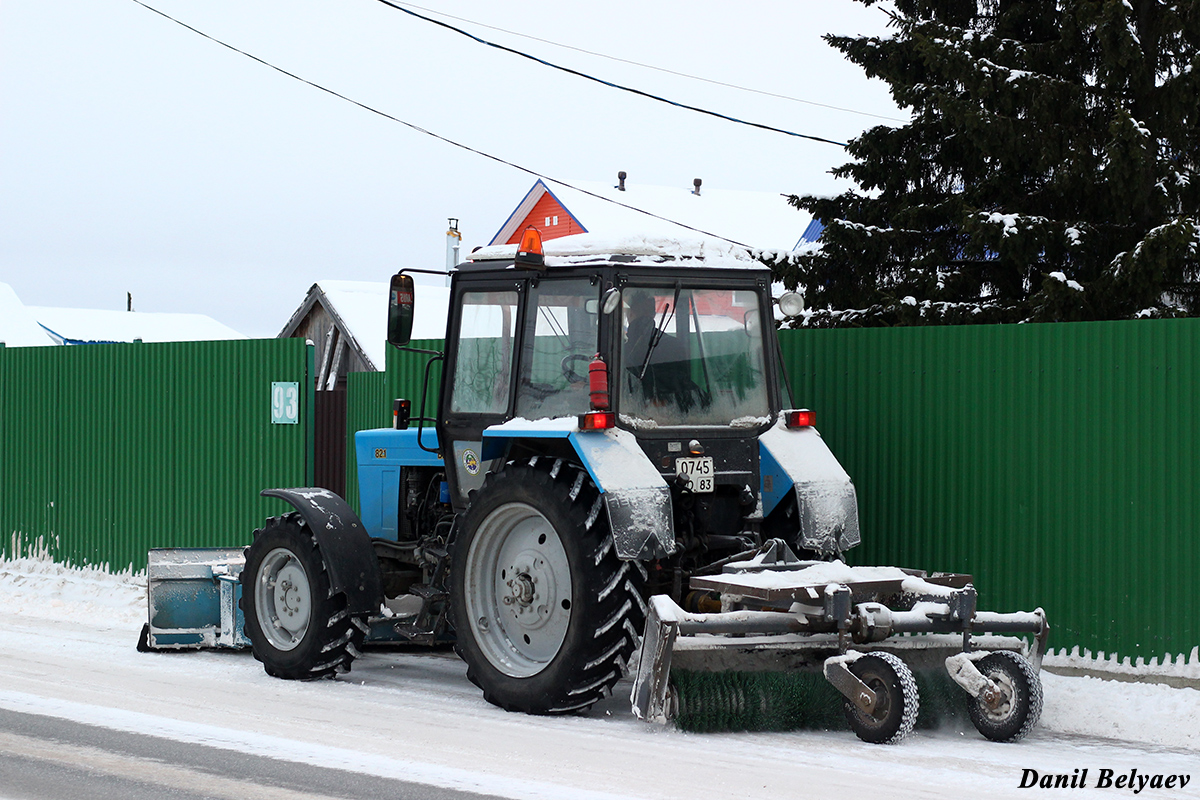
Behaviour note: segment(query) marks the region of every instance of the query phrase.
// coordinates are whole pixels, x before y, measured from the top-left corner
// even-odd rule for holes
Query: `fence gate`
[[[347,458],[347,390],[340,389],[329,391],[319,391],[315,393],[315,485],[329,490],[345,497]]]

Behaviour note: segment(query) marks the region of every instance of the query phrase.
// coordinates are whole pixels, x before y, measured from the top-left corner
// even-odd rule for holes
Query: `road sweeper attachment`
[[[631,699],[635,715],[648,722],[677,721],[688,728],[755,727],[813,711],[812,696],[828,685],[841,694],[844,713],[853,731],[866,742],[897,743],[913,730],[920,704],[914,672],[941,669],[967,693],[969,718],[984,736],[995,741],[1016,741],[1032,729],[1041,714],[1042,696],[1038,674],[1048,632],[1043,610],[1003,614],[978,611],[970,575],[933,574],[891,567],[850,567],[840,562],[799,561],[783,541],[772,540],[754,558],[725,565],[721,574],[691,577],[691,588],[709,591],[710,602],[719,595],[721,612],[689,614],[665,595],[652,596]],[[1032,635],[1031,643],[1011,634]]]

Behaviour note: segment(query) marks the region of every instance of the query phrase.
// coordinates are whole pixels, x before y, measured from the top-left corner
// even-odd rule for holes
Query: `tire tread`
[[[1019,741],[1029,734],[1039,721],[1043,710],[1044,696],[1040,678],[1030,662],[1019,654],[1009,651],[997,651],[981,659],[976,666],[987,678],[997,670],[1007,671],[1018,685],[1018,692],[1022,694],[1020,701],[1026,705],[1019,718],[1021,724],[1013,726],[1011,722],[998,724],[988,719],[979,701],[972,699],[968,709],[971,720],[979,732],[992,741],[1007,743]]]
[[[348,671],[364,638],[364,622],[346,612],[346,595],[331,590],[324,558],[315,537],[307,532],[307,526],[297,511],[270,518],[254,533],[252,543],[245,551],[246,566],[241,575],[242,596],[239,603],[245,622],[245,629],[255,659],[262,663],[267,674],[283,679],[308,680],[331,677]],[[279,546],[288,547],[304,564],[309,576],[313,608],[306,639],[295,651],[278,652],[260,635],[254,605],[254,587],[258,565],[267,552]]]

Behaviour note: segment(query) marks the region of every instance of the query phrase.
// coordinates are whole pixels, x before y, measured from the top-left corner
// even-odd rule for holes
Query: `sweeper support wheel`
[[[1039,676],[1027,659],[1015,652],[1001,651],[988,655],[977,662],[978,671],[993,684],[991,691],[972,698],[968,707],[968,713],[973,724],[984,737],[996,742],[1014,742],[1024,737],[1036,724],[1042,712],[1043,694]]]
[[[915,679],[910,669],[899,657],[887,652],[875,652],[858,658],[849,664],[849,670],[876,695],[870,709],[864,709],[849,698],[845,698],[843,707],[846,718],[852,730],[864,742],[880,744],[894,744],[900,742],[913,730],[919,710],[919,698]]]

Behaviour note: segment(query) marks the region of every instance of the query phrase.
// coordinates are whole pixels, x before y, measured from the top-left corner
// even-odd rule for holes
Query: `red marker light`
[[[784,416],[785,426],[790,429],[806,428],[815,426],[815,412],[807,409],[802,409],[798,410],[789,410],[784,412]]]
[[[411,416],[411,401],[407,399],[395,399],[393,403],[393,429],[403,430],[409,427]]]
[[[581,431],[590,431],[612,429],[615,425],[615,414],[611,411],[591,411],[584,414],[579,415],[578,422]]]

